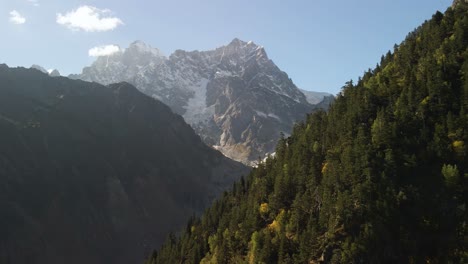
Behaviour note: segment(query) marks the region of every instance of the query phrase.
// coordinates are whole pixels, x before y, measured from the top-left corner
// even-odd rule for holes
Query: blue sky
[[[228,43],[236,37],[246,41],[251,40],[265,48],[270,58],[283,70],[288,73],[297,86],[302,89],[337,93],[347,80],[358,78],[367,68],[373,68],[383,54],[405,38],[407,34],[438,10],[444,12],[453,0],[334,0],[228,0],[90,0],[1,0],[0,5],[0,63],[6,63],[11,66],[30,66],[35,63],[48,68],[56,68],[64,74],[79,73],[83,67],[92,63],[95,58],[88,56],[88,51],[95,46],[114,44],[124,48],[135,40],[141,40],[161,50],[164,54],[169,55],[176,49],[193,50],[203,50],[212,49]],[[84,6],[93,7],[100,19],[109,18],[100,28],[72,27],[66,15]],[[64,18],[58,24],[58,13]]]

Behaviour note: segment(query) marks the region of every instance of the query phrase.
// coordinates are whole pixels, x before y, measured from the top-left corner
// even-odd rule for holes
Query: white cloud
[[[101,45],[103,46],[99,46],[92,48],[88,51],[88,55],[92,57],[107,56],[108,56],[120,51],[120,50],[119,46],[113,45]]]
[[[39,6],[39,0],[27,0],[28,2],[34,6],[37,6],[35,7]]]
[[[19,13],[18,11],[14,10],[13,10],[8,14],[10,14],[10,18],[9,19],[11,23],[18,24],[24,24],[26,22],[26,18]]]
[[[119,25],[123,24],[122,20],[116,17],[107,16],[111,11],[107,9],[99,9],[95,7],[91,6],[84,5],[63,15],[60,13],[57,14],[56,21],[58,24],[63,25],[72,30],[77,31],[81,30],[89,32],[94,32],[107,31],[115,29]]]

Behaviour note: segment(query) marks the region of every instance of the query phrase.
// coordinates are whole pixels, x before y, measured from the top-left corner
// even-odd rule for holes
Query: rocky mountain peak
[[[265,50],[263,46],[259,46],[252,41],[245,42],[235,37],[229,44],[218,49],[222,51],[223,56],[235,57],[245,61],[253,58],[260,59],[264,59],[269,60]]]
[[[243,44],[245,44],[245,42],[237,38],[235,38],[227,45],[230,46],[239,46]]]
[[[246,41],[248,42],[238,39],[240,38],[235,38],[226,46],[231,46],[244,47],[242,48],[249,47],[260,47],[252,41]]]
[[[146,54],[150,54],[157,57],[162,57],[164,56],[162,52],[159,49],[151,47],[150,45],[142,41],[138,40],[130,44],[129,48],[125,51],[128,52],[134,52]]]
[[[183,116],[186,122],[192,126],[205,143],[219,150],[229,157],[247,164],[252,164],[267,153],[273,152],[281,133],[288,134],[292,129],[294,123],[303,119],[314,107],[292,81],[286,73],[280,70],[268,56],[264,48],[251,41],[245,41],[235,38],[229,43],[214,50],[202,51],[191,51],[177,50],[168,57],[163,57],[158,50],[140,41],[133,42],[122,54],[107,58],[100,58],[89,67],[85,68],[77,78],[107,84],[126,81],[134,85],[141,91],[161,101],[171,107],[172,111]],[[325,96],[318,96],[314,101],[321,102]],[[147,56],[152,54],[157,56]]]

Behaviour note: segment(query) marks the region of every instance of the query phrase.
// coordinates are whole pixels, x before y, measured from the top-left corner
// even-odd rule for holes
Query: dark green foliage
[[[275,156],[262,163],[243,181],[234,185],[233,191],[227,193],[218,201],[178,239],[171,239],[150,259],[150,263],[422,263],[468,263],[467,237],[468,145],[468,10],[466,4],[461,4],[443,14],[439,12],[412,33],[392,52],[387,53],[376,68],[365,73],[357,83],[347,83],[328,112],[318,112],[310,115],[306,122],[296,125],[290,138],[280,140]]]

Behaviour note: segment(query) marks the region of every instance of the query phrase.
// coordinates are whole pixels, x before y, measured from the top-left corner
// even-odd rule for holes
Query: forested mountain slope
[[[238,183],[198,219],[191,220],[180,238],[170,237],[163,247],[149,258],[148,263],[423,263],[468,263],[467,207],[468,190],[468,6],[463,0],[443,14],[438,12],[428,21],[407,36],[405,40],[382,58],[376,68],[365,73],[355,85],[351,81],[345,85],[328,112],[310,114],[306,122],[295,126],[291,137],[280,140],[274,157],[259,165],[249,176]]]
[[[214,198],[248,170],[245,166],[224,157],[221,153],[206,146],[180,116],[173,114],[167,106],[143,94],[127,83],[114,84],[107,87],[94,83],[72,80],[62,77],[51,77],[35,69],[9,68],[5,65],[0,65],[0,264],[45,263],[49,264],[78,263],[96,264],[105,263],[135,263],[143,261],[151,249],[161,244],[169,231],[180,228],[193,213],[200,212],[211,203]]]

